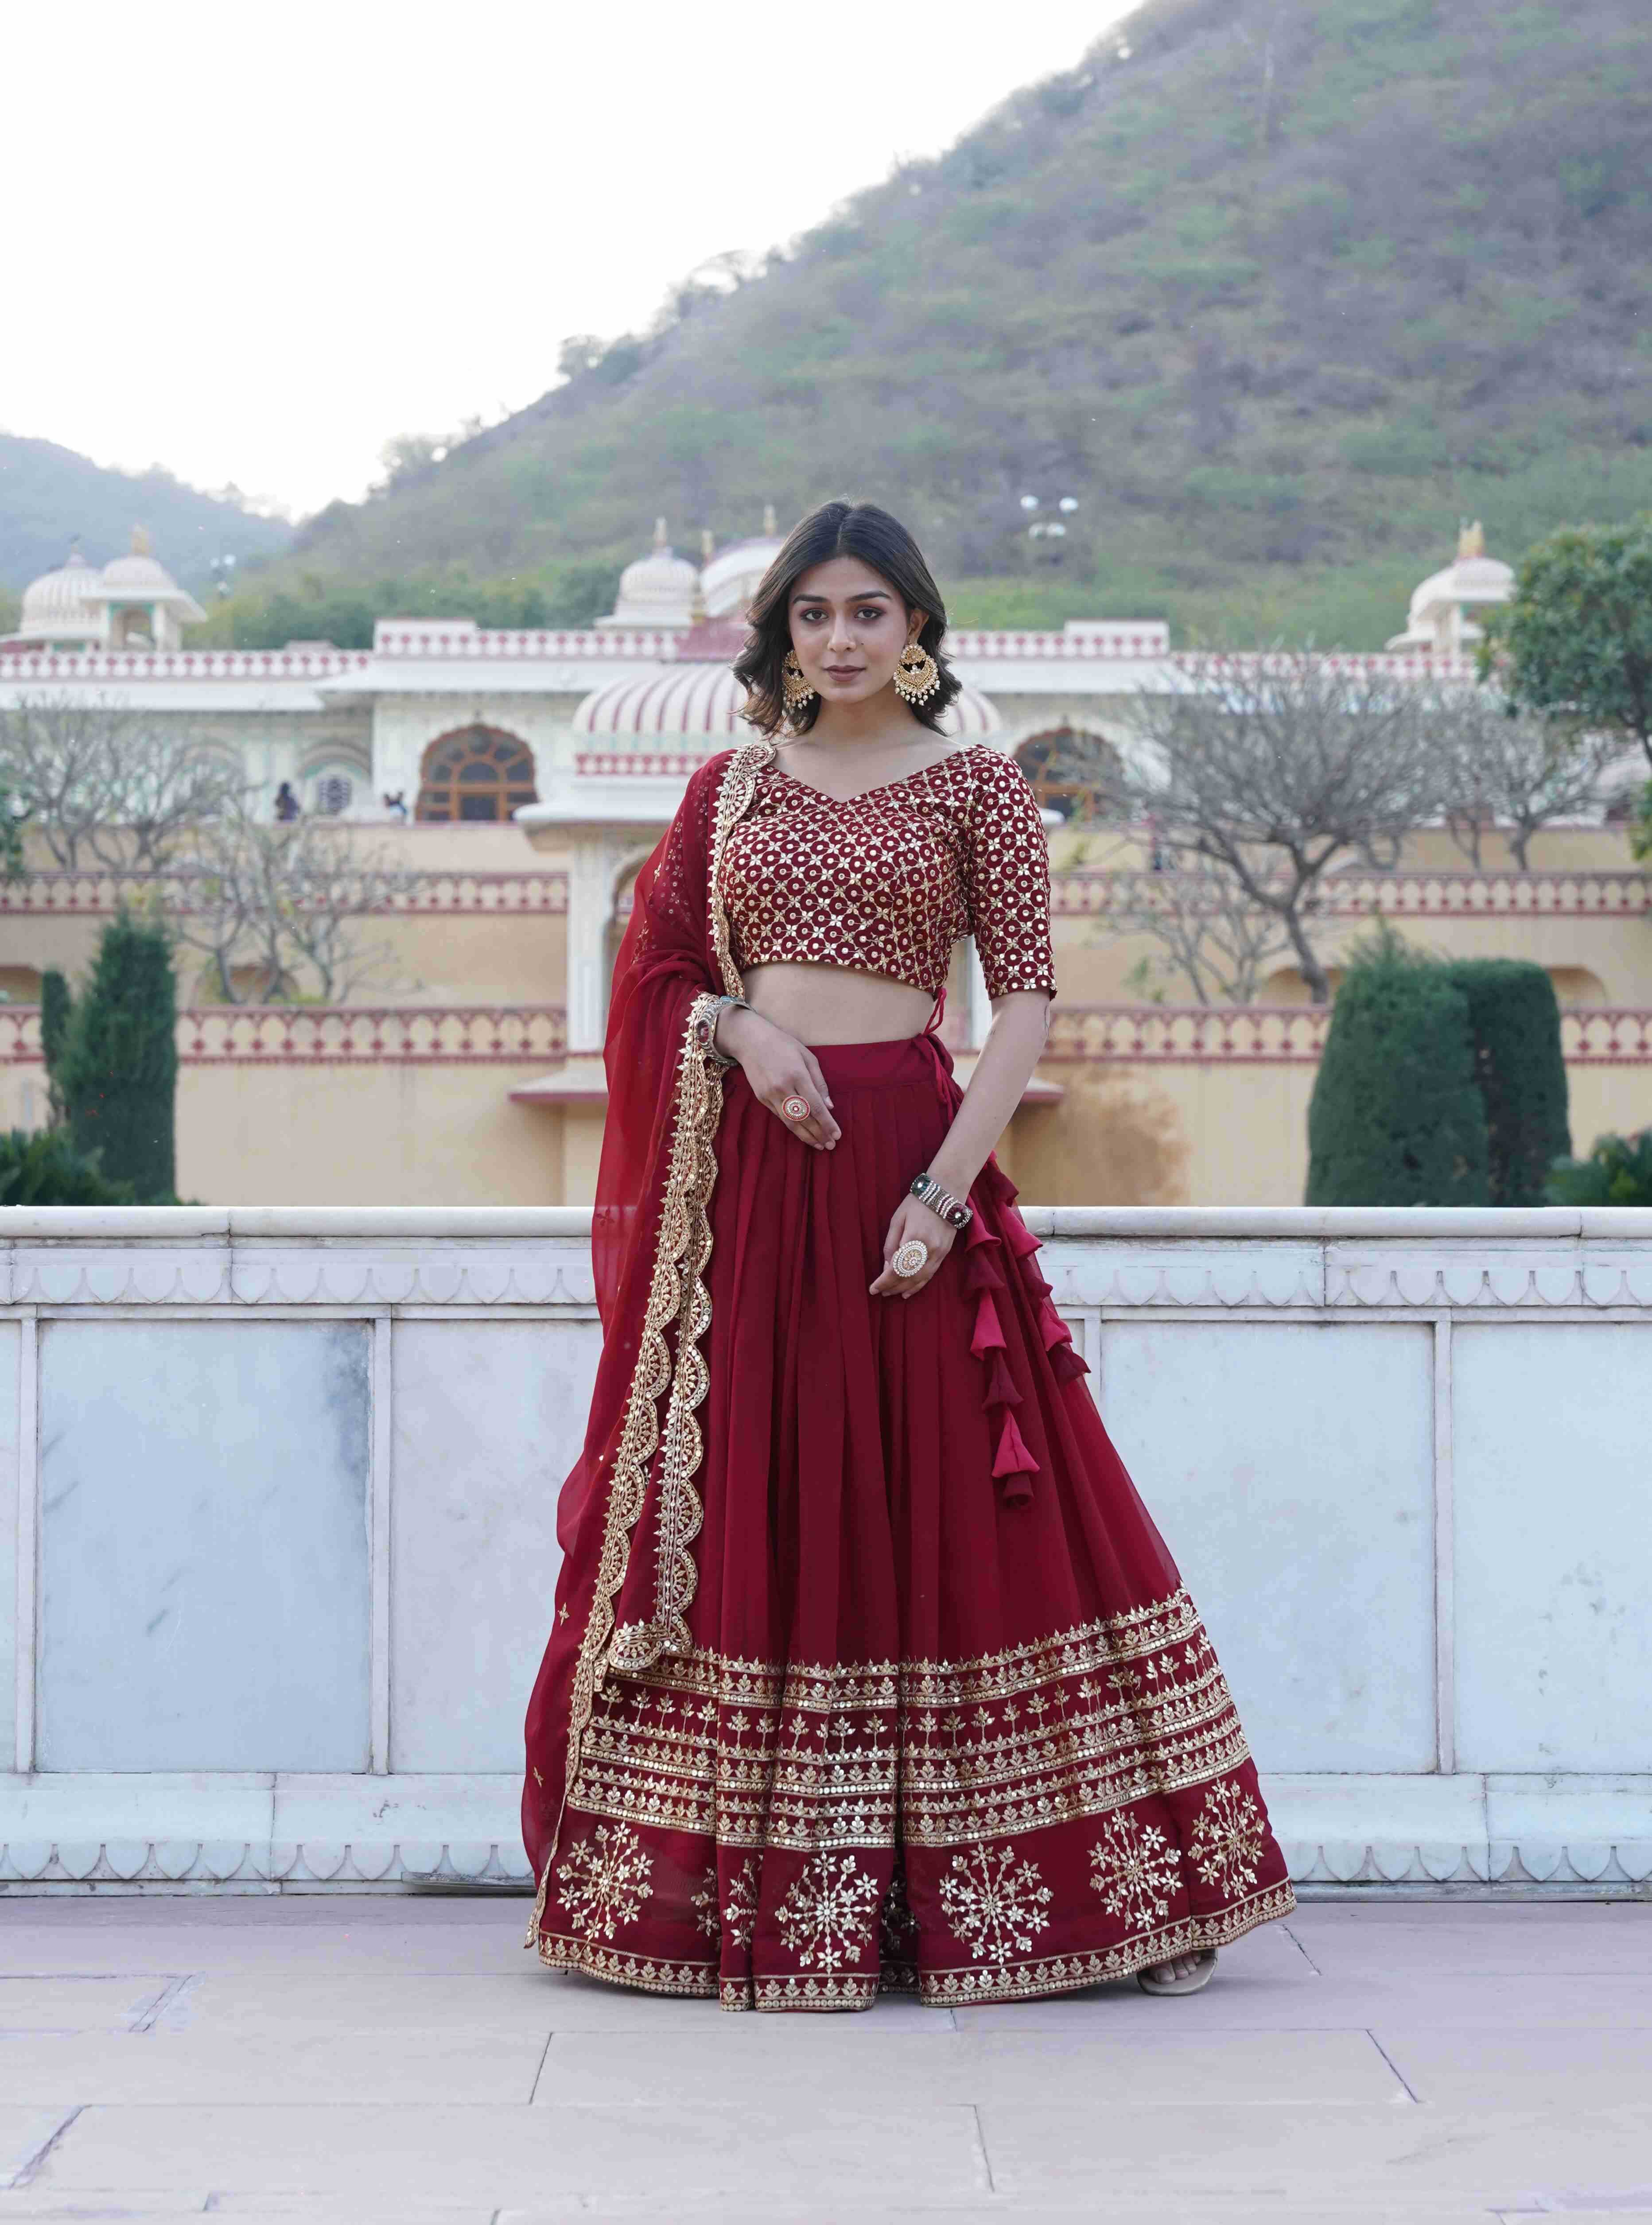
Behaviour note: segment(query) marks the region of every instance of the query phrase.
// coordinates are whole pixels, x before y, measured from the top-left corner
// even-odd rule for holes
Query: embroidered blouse
[[[735,962],[743,970],[769,962],[804,962],[866,970],[937,995],[946,979],[953,942],[962,933],[974,934],[989,998],[1026,988],[1054,992],[1048,847],[1042,819],[1026,777],[1013,760],[988,745],[976,743],[919,771],[844,800],[826,796],[772,762],[759,775],[749,809],[727,835],[719,878]]]

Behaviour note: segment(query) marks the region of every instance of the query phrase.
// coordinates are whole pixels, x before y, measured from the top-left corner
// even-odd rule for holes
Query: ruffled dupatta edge
[[[715,1144],[722,1102],[722,1068],[698,1038],[698,1024],[715,1008],[716,991],[694,997],[681,1039],[669,1151],[648,1296],[610,1481],[595,1584],[571,1683],[562,1807],[538,1886],[528,1944],[537,1939],[562,1818],[578,1785],[583,1741],[601,1687],[610,1671],[634,1674],[692,1645],[687,1619],[698,1580],[692,1548],[702,1523],[702,1505],[693,1481],[704,1451],[696,1411],[709,1385],[701,1347],[713,1310],[704,1277],[712,1246],[709,1208],[717,1173]],[[708,867],[708,906],[712,953],[727,992],[742,992],[718,884],[722,852],[728,833],[749,808],[758,776],[773,756],[773,744],[759,739],[735,750],[719,785]],[[614,1607],[629,1570],[635,1527],[644,1510],[656,1453],[660,1451],[655,1602],[650,1620],[616,1626]]]

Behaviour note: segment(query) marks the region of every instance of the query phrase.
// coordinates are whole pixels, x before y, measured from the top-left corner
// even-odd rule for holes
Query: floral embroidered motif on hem
[[[1107,1816],[1148,1795],[1208,1785],[1249,1758],[1228,1687],[1195,1608],[1181,1592],[1151,1609],[1102,1620],[978,1660],[816,1665],[738,1662],[699,1647],[657,1662],[639,1676],[612,1677],[587,1733],[577,1805],[594,1815],[716,1836],[722,1845],[810,1851],[832,1844],[954,1848],[1076,1818]]]

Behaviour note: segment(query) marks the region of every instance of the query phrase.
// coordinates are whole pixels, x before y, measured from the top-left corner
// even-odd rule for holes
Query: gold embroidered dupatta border
[[[716,1176],[715,1139],[721,1104],[721,1068],[696,1038],[696,1024],[715,1006],[715,992],[706,991],[690,1005],[679,1056],[670,1152],[648,1299],[609,1488],[595,1586],[572,1682],[562,1812],[575,1788],[597,1692],[610,1669],[631,1674],[692,1647],[686,1619],[698,1579],[691,1547],[700,1530],[703,1510],[692,1480],[702,1457],[702,1440],[695,1413],[709,1385],[700,1347],[712,1314],[703,1276],[712,1246],[708,1209]],[[750,806],[757,777],[773,757],[773,745],[759,739],[736,749],[719,785],[708,865],[708,913],[714,954],[727,992],[739,995],[743,984],[732,956],[728,918],[719,887],[719,869],[728,834]],[[658,1497],[656,1601],[650,1621],[615,1626],[615,1603],[628,1569],[632,1533],[645,1501],[650,1470],[663,1436]],[[539,1888],[528,1943],[537,1935],[561,1816]],[[663,1432],[658,1408],[661,1396],[668,1397]],[[674,1354],[667,1331],[677,1329]]]

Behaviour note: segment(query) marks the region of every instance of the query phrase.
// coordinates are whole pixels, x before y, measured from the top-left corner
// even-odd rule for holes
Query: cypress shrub
[[[1476,1079],[1468,999],[1441,965],[1410,950],[1389,930],[1355,950],[1337,995],[1309,1111],[1310,1166],[1306,1201],[1325,1206],[1476,1206],[1490,1202],[1490,1153],[1486,1117]]]
[[[169,948],[164,930],[121,914],[103,933],[90,979],[73,1005],[59,1066],[72,1143],[83,1156],[95,1155],[109,1179],[130,1183],[140,1203],[168,1199],[175,1189],[176,994]]]
[[[0,1206],[89,1206],[129,1204],[134,1201],[130,1184],[106,1181],[95,1161],[76,1152],[67,1133],[60,1128],[30,1132],[19,1130],[0,1133]]]
[[[43,1059],[48,1076],[49,1124],[52,1127],[62,1126],[67,1116],[61,1089],[60,1069],[73,1009],[71,994],[65,976],[54,968],[45,971],[41,981],[41,1025]]]
[[[1561,1158],[1550,1171],[1546,1201],[1557,1205],[1652,1207],[1652,1127],[1628,1138],[1610,1134],[1597,1138],[1586,1159]]]
[[[1499,1207],[1541,1205],[1552,1163],[1571,1154],[1567,1083],[1563,1055],[1560,1008],[1551,980],[1541,967],[1527,961],[1488,959],[1452,962],[1443,969],[1467,1001],[1477,1081],[1484,1109],[1489,1143],[1490,1203]]]

